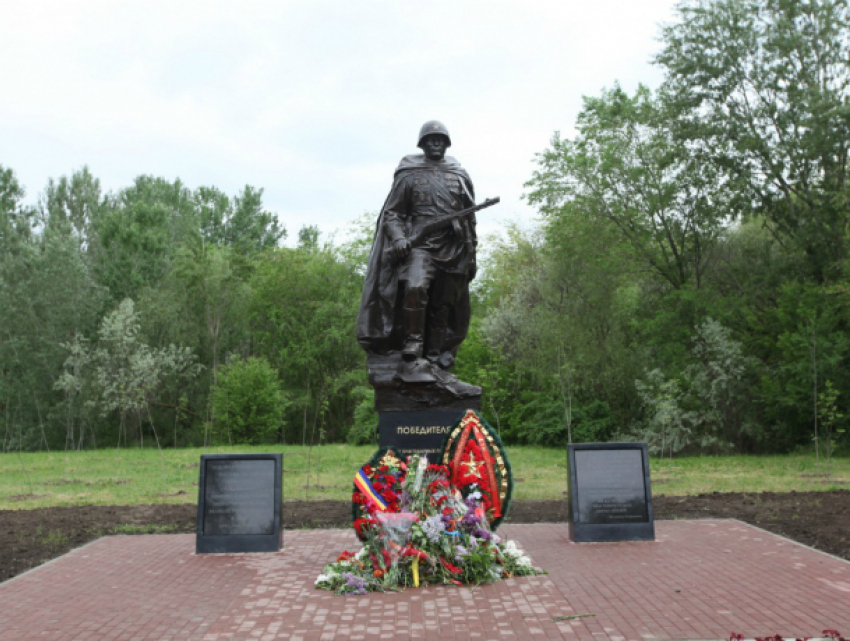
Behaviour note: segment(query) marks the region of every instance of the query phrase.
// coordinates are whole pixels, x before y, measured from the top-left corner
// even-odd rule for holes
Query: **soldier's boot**
[[[432,363],[436,364],[440,357],[445,333],[445,329],[433,329],[433,328],[428,331],[427,338],[427,349],[426,358]]]
[[[426,316],[426,311],[424,307],[418,308],[410,308],[404,307],[404,326],[406,337],[402,352],[402,360],[397,373],[397,377],[404,382],[425,384],[436,382],[436,377],[432,374],[431,364],[423,358],[423,339]]]
[[[412,361],[422,357],[423,353],[423,340],[421,335],[408,335],[407,339],[406,339],[402,349],[402,357],[404,361]]]
[[[402,349],[402,358],[406,361],[413,361],[423,356],[423,340],[425,320],[425,308],[403,308],[404,316],[405,343]]]
[[[427,352],[426,357],[433,364],[444,370],[448,370],[454,362],[454,357],[451,352],[444,350],[444,340],[447,332],[447,328],[450,312],[449,307],[444,303],[442,298],[436,301],[431,301],[436,303],[435,308],[431,314],[430,325],[428,331],[426,344]]]
[[[429,362],[444,370],[449,370],[454,363],[455,359],[451,352],[443,350],[443,342],[446,332],[446,328],[437,330],[433,329],[428,332],[427,349],[426,357]]]

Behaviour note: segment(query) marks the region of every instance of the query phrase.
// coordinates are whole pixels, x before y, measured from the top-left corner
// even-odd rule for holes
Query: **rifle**
[[[437,218],[426,224],[414,235],[408,239],[411,249],[416,246],[422,243],[429,235],[438,230],[454,225],[455,221],[459,221],[468,216],[478,211],[494,205],[500,202],[500,197],[497,197],[488,199],[477,205],[443,216]],[[387,253],[391,262],[395,262],[393,248],[388,248]]]

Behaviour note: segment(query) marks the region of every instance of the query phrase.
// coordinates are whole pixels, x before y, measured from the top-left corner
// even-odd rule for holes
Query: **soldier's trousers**
[[[456,304],[466,284],[467,279],[465,274],[456,274],[444,272],[436,266],[429,252],[414,248],[406,265],[404,304],[406,315],[421,315],[421,326],[427,325],[428,332],[446,330],[451,310]]]

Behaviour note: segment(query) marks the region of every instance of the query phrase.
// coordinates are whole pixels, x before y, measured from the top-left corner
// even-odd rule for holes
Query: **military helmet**
[[[445,136],[448,142],[447,146],[451,146],[451,139],[448,131],[444,124],[436,120],[430,120],[423,125],[420,130],[417,146],[421,148],[423,139],[430,134],[441,134]]]

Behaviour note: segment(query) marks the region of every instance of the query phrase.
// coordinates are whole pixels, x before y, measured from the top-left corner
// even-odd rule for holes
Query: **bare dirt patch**
[[[89,506],[0,511],[0,581],[4,581],[101,536],[114,533],[194,532],[196,525],[197,508],[195,504],[173,505],[109,506]],[[850,490],[839,490],[834,492],[772,493],[747,494],[741,493],[717,493],[686,497],[657,496],[652,500],[656,519],[735,518],[844,558],[850,561]],[[351,505],[343,501],[325,501],[307,502],[295,501],[284,503],[284,527],[288,529],[348,527],[351,520]],[[553,501],[513,501],[506,523],[567,522],[567,502]]]

